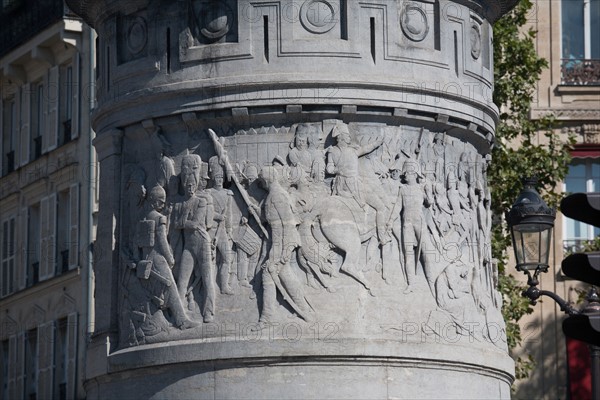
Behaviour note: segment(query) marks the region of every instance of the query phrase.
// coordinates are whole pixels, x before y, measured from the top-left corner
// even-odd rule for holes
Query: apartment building
[[[91,246],[93,242],[93,213],[96,202],[95,191],[96,174],[89,116],[93,97],[94,36],[92,31],[59,0],[2,0],[0,14],[0,350],[0,399],[70,399],[84,396],[82,384],[86,333],[89,325],[91,274]]]
[[[564,192],[585,192],[600,191],[600,0],[536,0],[528,17],[530,26],[537,30],[536,46],[538,53],[549,61],[549,68],[545,70],[538,85],[536,102],[532,111],[532,119],[552,112],[558,120],[557,130],[566,135],[570,133],[576,135],[577,143],[572,152],[573,157],[568,175],[562,187]],[[533,355],[537,363],[529,379],[518,382],[516,396],[523,399],[528,398],[562,399],[569,398],[589,398],[591,379],[589,371],[589,351],[586,345],[566,339],[562,331],[562,322],[565,316],[558,306],[549,298],[537,304],[532,314],[523,319],[523,349]],[[551,259],[551,270],[543,276],[541,286],[574,303],[578,301],[580,290],[585,290],[586,286],[567,277],[561,271],[560,264],[566,253],[580,249],[583,242],[599,235],[600,229],[567,218],[558,213],[556,221],[554,239],[554,249]]]

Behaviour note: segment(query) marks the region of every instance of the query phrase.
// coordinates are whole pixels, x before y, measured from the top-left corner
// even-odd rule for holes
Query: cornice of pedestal
[[[117,155],[121,154],[122,146],[123,131],[119,129],[114,128],[108,130],[99,132],[93,141],[93,144],[98,154],[98,160],[101,161],[106,158],[113,155]]]
[[[149,5],[149,0],[133,0],[125,2],[114,0],[65,0],[70,9],[79,15],[91,26],[96,28],[98,23],[106,17],[118,11],[124,15],[141,9]],[[462,4],[470,8],[492,23],[511,10],[518,2],[518,0],[455,0],[453,3]]]

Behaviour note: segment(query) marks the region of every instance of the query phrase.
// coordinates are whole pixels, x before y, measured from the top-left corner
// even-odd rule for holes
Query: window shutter
[[[47,153],[48,149],[49,134],[48,131],[48,102],[49,95],[48,86],[48,72],[47,70],[42,79],[41,88],[42,86],[42,99],[37,99],[40,94],[39,91],[39,85],[34,85],[35,94],[36,94],[36,101],[41,108],[42,120],[38,122],[41,125],[37,128],[42,141],[41,146],[41,154]],[[32,116],[37,119],[36,115]],[[35,112],[39,113],[39,109]],[[34,151],[32,148],[30,151]]]
[[[51,278],[55,275],[57,260],[56,229],[57,229],[57,196],[55,192],[48,197],[48,221],[47,228],[48,226],[47,241],[47,251],[46,256],[48,264],[47,270],[48,278]]]
[[[16,372],[16,385],[15,398],[22,398],[24,394],[25,374],[25,332],[20,332],[17,337],[17,357],[15,366]]]
[[[69,250],[69,270],[79,266],[79,190],[79,184],[76,183],[70,186],[70,230],[69,239],[70,243]]]
[[[46,129],[45,129],[47,140],[47,147],[45,151],[50,151],[57,148],[59,127],[59,107],[60,99],[59,95],[60,91],[59,72],[59,66],[55,66],[49,69],[49,76],[47,88],[47,106],[48,114],[46,120]]]
[[[38,326],[38,353],[39,357],[38,368],[37,398],[43,400],[51,400],[53,397],[53,372],[55,363],[54,356],[54,349],[55,339],[54,341],[55,330],[54,321],[49,322]]]
[[[71,139],[75,139],[79,137],[80,119],[80,106],[81,83],[80,60],[80,53],[77,51],[73,57],[73,79],[71,91],[72,99],[73,99],[72,106],[71,133]]]
[[[23,207],[19,216],[18,232],[19,240],[17,242],[21,246],[18,250],[17,271],[18,287],[20,290],[24,289],[26,285],[28,257],[28,207]]]
[[[13,169],[15,169],[19,166],[20,162],[19,136],[20,132],[20,124],[21,102],[21,88],[19,88],[15,93],[14,103],[15,107],[14,119],[13,124],[13,132],[11,132],[11,142],[12,148],[5,150],[8,151],[13,151]]]
[[[8,268],[8,295],[14,292],[16,286],[15,265],[16,252],[18,251],[16,247],[16,219],[14,215],[9,220],[9,228],[8,226],[9,234],[9,238],[8,249],[9,253]]]
[[[77,313],[72,313],[68,315],[67,326],[67,362],[66,369],[67,375],[66,384],[67,388],[66,389],[67,399],[72,399],[76,398],[77,378],[77,357],[78,335],[78,317]]]
[[[18,347],[17,345],[18,339],[17,335],[13,335],[9,337],[9,343],[8,364],[13,367],[8,369],[8,396],[12,399],[16,399],[18,394],[16,386],[17,370],[16,366],[18,355],[17,356]]]
[[[21,92],[20,132],[19,137],[19,163],[14,163],[19,166],[24,166],[29,162],[30,152],[31,126],[30,122],[31,118],[31,85],[29,83],[22,85]]]
[[[8,278],[8,265],[9,249],[8,251],[9,243],[9,224],[8,219],[4,221],[0,221],[0,284],[0,297],[7,296],[9,291],[8,287],[9,285]]]
[[[40,256],[39,277],[40,281],[46,280],[48,277],[48,266],[49,262],[46,256],[47,255],[48,239],[48,197],[43,197],[40,202]]]

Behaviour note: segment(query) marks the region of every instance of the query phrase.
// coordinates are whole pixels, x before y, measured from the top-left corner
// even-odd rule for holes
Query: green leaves
[[[562,196],[555,190],[567,175],[570,158],[569,149],[574,143],[574,138],[562,139],[556,127],[554,115],[547,115],[535,120],[531,119],[531,109],[540,75],[548,63],[536,54],[534,42],[536,31],[523,29],[533,4],[528,0],[521,0],[514,9],[494,24],[494,40],[495,90],[493,98],[500,111],[500,119],[496,133],[496,145],[492,152],[493,161],[488,171],[488,178],[492,195],[492,210],[495,216],[492,231],[492,253],[499,263],[499,289],[504,298],[503,313],[507,326],[507,339],[510,350],[522,341],[519,321],[522,316],[533,311],[527,300],[520,295],[523,289],[515,278],[507,273],[507,251],[511,243],[504,215],[522,188],[521,177],[536,176],[539,182],[539,190],[549,205],[556,206]],[[517,379],[526,378],[535,363],[530,355],[528,359],[517,358]]]

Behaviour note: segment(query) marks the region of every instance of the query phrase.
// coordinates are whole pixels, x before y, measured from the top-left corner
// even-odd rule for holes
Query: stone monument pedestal
[[[500,360],[496,351],[474,350],[466,346],[459,352],[450,353],[446,345],[403,343],[399,341],[385,341],[347,340],[331,343],[308,340],[289,341],[282,339],[252,342],[252,349],[233,341],[206,343],[192,340],[182,341],[168,347],[157,344],[119,351],[109,357],[110,374],[88,385],[88,398],[163,398],[182,399],[193,398],[218,399],[222,398],[251,399],[313,398],[408,399],[463,399],[468,398],[487,399],[510,398],[511,375],[505,372],[513,367],[510,359],[482,366],[482,360]]]
[[[98,106],[94,114],[95,142],[100,164],[100,203],[96,260],[96,326],[88,351],[87,388],[89,398],[509,398],[514,366],[507,352],[496,268],[490,254],[491,200],[486,175],[498,112],[492,101],[492,23],[514,3],[502,0],[476,2],[376,0],[367,3],[341,0],[306,0],[72,1],[67,3],[98,31]]]

